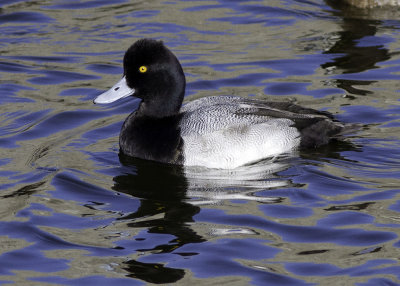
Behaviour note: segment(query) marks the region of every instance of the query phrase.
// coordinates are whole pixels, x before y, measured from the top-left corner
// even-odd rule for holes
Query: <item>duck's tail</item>
[[[333,139],[343,138],[342,137],[353,133],[358,131],[362,126],[361,124],[345,124],[335,121],[329,119],[325,119],[317,122],[301,130],[301,141],[300,148],[317,148],[323,145],[327,144]]]

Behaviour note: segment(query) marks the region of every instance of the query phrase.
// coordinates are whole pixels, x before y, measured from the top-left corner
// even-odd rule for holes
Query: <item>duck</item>
[[[127,49],[123,58],[123,76],[114,86],[94,99],[94,104],[107,104],[128,96],[133,96],[141,100],[137,109],[128,116],[122,125],[119,138],[120,153],[126,156],[169,164],[222,169],[231,169],[308,148],[317,148],[346,133],[352,127],[337,121],[331,113],[305,107],[289,102],[268,101],[237,96],[210,96],[194,100],[182,105],[185,95],[186,81],[184,71],[177,57],[159,40],[145,38],[138,40]]]

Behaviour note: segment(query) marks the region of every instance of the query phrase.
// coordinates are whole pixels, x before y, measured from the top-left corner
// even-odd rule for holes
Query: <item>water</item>
[[[79,1],[29,1],[8,0],[0,2],[0,248],[0,285],[142,285],[148,283],[164,284],[169,283],[207,285],[400,285],[399,241],[400,213],[400,121],[399,86],[400,72],[400,12],[397,8],[366,11],[340,7],[333,1],[312,0],[238,1]],[[124,118],[139,105],[137,100],[128,99],[106,106],[92,105],[92,99],[120,79],[124,50],[141,37],[161,38],[181,60],[188,82],[186,101],[205,96],[229,94],[275,100],[294,101],[307,106],[332,112],[342,121],[365,124],[362,130],[344,142],[336,142],[320,149],[299,153],[297,157],[268,160],[234,170],[184,169],[118,157],[118,133]]]

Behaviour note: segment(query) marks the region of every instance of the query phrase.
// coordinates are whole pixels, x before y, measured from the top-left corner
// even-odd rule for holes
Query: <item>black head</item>
[[[131,95],[143,99],[137,112],[137,116],[144,116],[160,118],[175,115],[178,113],[182,103],[185,91],[185,77],[181,65],[173,53],[160,41],[149,39],[141,39],[136,42],[126,51],[123,62],[124,70],[124,77],[110,89],[96,97],[93,103],[109,103],[124,97]]]
[[[150,39],[141,39],[136,42],[126,51],[123,62],[124,69],[127,85],[135,91],[133,95],[143,100],[138,112],[144,115],[159,117],[168,116],[178,113],[183,100],[185,89],[185,77],[181,65],[175,56],[169,49],[164,46],[163,42]]]

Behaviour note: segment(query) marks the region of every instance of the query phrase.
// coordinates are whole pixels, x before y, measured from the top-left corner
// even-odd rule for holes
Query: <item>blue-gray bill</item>
[[[116,83],[115,85],[105,92],[96,97],[93,102],[96,104],[105,104],[113,102],[117,100],[134,94],[135,90],[131,88],[127,85],[125,75],[121,80]]]

